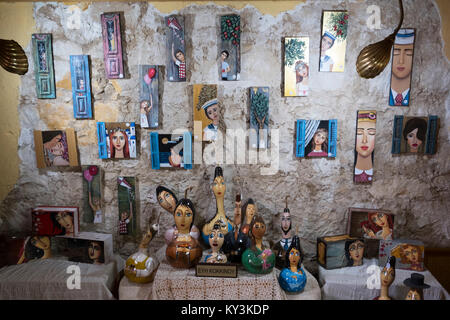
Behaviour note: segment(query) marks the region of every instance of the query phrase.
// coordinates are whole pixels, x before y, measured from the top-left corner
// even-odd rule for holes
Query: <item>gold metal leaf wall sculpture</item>
[[[400,6],[400,14],[401,12],[400,22],[398,26],[393,33],[381,41],[367,46],[361,50],[356,62],[356,68],[358,73],[362,78],[366,78],[370,79],[375,77],[381,73],[389,62],[391,55],[391,49],[394,43],[396,35],[402,25],[404,13],[403,12],[403,7],[402,0],[399,0]]]
[[[3,68],[9,72],[18,74],[23,75],[27,73],[28,69],[28,62],[27,57],[24,51],[21,47],[16,41],[12,40],[6,40],[0,39],[0,64]]]

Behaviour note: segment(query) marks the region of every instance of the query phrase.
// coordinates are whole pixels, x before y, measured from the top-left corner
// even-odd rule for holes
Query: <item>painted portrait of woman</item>
[[[22,264],[34,259],[46,259],[51,257],[51,242],[50,237],[44,236],[34,236],[27,238],[23,247],[21,251],[19,260],[18,260],[17,264]]]
[[[69,166],[69,155],[67,137],[64,131],[42,131],[42,138],[44,150],[44,157],[46,166]]]
[[[373,153],[375,145],[376,125],[376,111],[358,111],[357,117],[357,127],[355,147],[355,157],[354,180],[355,183],[372,183],[373,177]]]
[[[130,158],[129,143],[127,134],[125,130],[118,128],[114,128],[116,129],[109,130],[109,140],[110,144],[109,148],[110,152],[110,158],[120,159],[121,158]]]
[[[55,226],[62,229],[62,231],[59,235],[73,236],[74,234],[74,219],[73,212],[69,211],[60,211],[55,214],[51,214],[50,216],[52,221],[53,221],[54,226]]]
[[[336,37],[326,30],[325,32],[322,36],[321,42],[320,61],[320,66],[319,71],[324,71],[329,72],[333,71],[333,68],[334,62],[331,56],[327,55],[327,51],[332,48],[336,39]]]
[[[307,154],[308,157],[327,157],[328,155],[328,130],[324,128],[318,128],[313,137],[311,140],[310,144],[312,145],[312,151]]]
[[[424,151],[427,129],[427,121],[422,118],[410,118],[405,124],[403,131],[403,140],[406,152],[413,153],[423,153]]]
[[[409,265],[409,269],[416,271],[424,271],[423,264],[424,259],[423,256],[423,247],[418,245],[404,243],[398,245],[390,251],[392,255],[399,259],[401,264]]]
[[[345,246],[345,254],[348,262],[347,266],[360,266],[363,264],[364,246],[364,241],[360,239],[356,239],[354,240],[350,240],[346,241]]]
[[[91,241],[88,243],[87,252],[91,263],[96,264],[103,264],[105,260],[104,259],[104,252],[103,243],[98,241]]]
[[[308,64],[301,60],[299,60],[295,63],[296,81],[296,95],[299,96],[307,96],[308,94],[309,68]]]
[[[369,212],[368,217],[367,224],[364,224],[363,228],[365,232],[365,237],[373,238],[377,239],[392,240],[393,238],[393,226],[394,224],[392,215],[380,212]]]

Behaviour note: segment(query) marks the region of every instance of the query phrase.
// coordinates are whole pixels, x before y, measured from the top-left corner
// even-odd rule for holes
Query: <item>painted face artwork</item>
[[[419,261],[419,250],[414,246],[406,246],[403,250],[403,254],[406,259],[412,264],[417,264]]]
[[[265,224],[260,222],[256,222],[253,226],[252,230],[252,234],[256,239],[260,239],[264,236],[266,229],[266,228]]]
[[[175,56],[177,60],[179,60],[181,62],[185,62],[185,57],[183,53],[184,52],[178,51]]]
[[[417,137],[418,129],[419,128],[415,128],[414,130],[407,134],[407,141],[409,148],[410,152],[417,153],[419,149],[419,148],[423,141],[421,140]]]
[[[118,151],[123,151],[124,145],[125,147],[125,138],[124,133],[120,131],[117,131],[113,134],[112,139],[113,145],[117,152]]]
[[[209,237],[209,242],[210,246],[213,250],[221,248],[224,242],[224,234],[219,230],[221,229],[213,229],[210,234]]]
[[[56,220],[60,225],[66,229],[66,233],[70,233],[73,232],[73,218],[71,214],[67,212],[61,211],[63,212],[58,212],[56,216]]]
[[[89,259],[94,260],[100,259],[100,258],[102,254],[102,249],[101,245],[97,242],[93,241],[94,242],[91,242],[88,248]]]
[[[289,212],[283,212],[281,215],[281,225],[282,231],[284,231],[286,233],[290,230],[291,226],[291,216]]]
[[[122,212],[121,215],[121,219],[124,220],[128,219],[129,217],[129,213],[127,212]]]
[[[219,117],[219,109],[217,104],[214,104],[206,109],[206,114],[208,118],[212,120],[214,124],[218,123]]]
[[[193,220],[193,213],[191,209],[187,206],[181,205],[177,207],[174,215],[175,223],[180,234],[188,234]]]
[[[356,148],[357,154],[365,158],[371,156],[375,146],[375,139],[376,131],[375,122],[370,121],[359,121],[357,131]]]
[[[300,253],[296,248],[292,248],[289,254],[289,261],[291,266],[297,266],[299,261],[300,261]]]
[[[395,278],[395,269],[391,267],[392,268],[386,268],[386,265],[382,270],[380,275],[381,285],[384,286],[390,286],[393,282]]]
[[[394,44],[393,53],[393,65],[392,72],[394,77],[398,79],[404,79],[409,77],[411,73],[412,69],[413,56],[414,46],[413,44],[409,44],[405,45]]]
[[[50,239],[51,238],[44,236],[35,236],[30,239],[32,245],[43,250],[47,250],[50,249],[50,244],[51,246]]]
[[[321,53],[323,54],[333,46],[333,39],[332,39],[326,35],[325,34],[322,38],[321,45]]]
[[[226,187],[224,179],[222,176],[219,176],[215,178],[213,184],[212,189],[216,197],[224,197],[224,195],[226,191]]]
[[[387,215],[386,215],[383,213],[378,213],[373,215],[372,215],[371,219],[374,224],[380,227],[384,227],[388,225],[388,220]]]
[[[405,300],[422,300],[421,295],[419,291],[420,290],[412,289],[408,291],[407,295]]]
[[[176,205],[174,197],[168,192],[166,191],[162,191],[158,196],[158,200],[160,205],[166,210],[170,212],[174,212],[172,211],[174,210]]]
[[[250,224],[252,220],[255,215],[256,211],[256,208],[254,204],[249,204],[247,205],[246,214],[246,223],[249,224]]]
[[[353,242],[349,247],[349,254],[351,258],[353,261],[354,265],[361,265],[363,260],[364,248],[364,243],[360,241],[355,241],[357,242]]]

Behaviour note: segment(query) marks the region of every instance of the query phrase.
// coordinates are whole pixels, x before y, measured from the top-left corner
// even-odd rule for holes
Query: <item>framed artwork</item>
[[[414,53],[415,29],[407,28],[408,29],[403,28],[398,31],[395,37],[392,54],[391,75],[391,79],[389,95],[389,106],[409,106],[410,101],[411,79]]]
[[[432,155],[437,152],[437,140],[439,128],[439,118],[433,114],[427,117],[417,117],[395,116],[394,119],[394,123],[392,143],[392,154],[408,153],[411,154],[423,154]]]
[[[365,247],[364,240],[363,238],[355,238],[348,235],[339,235],[335,236],[329,236],[317,238],[317,260],[320,266],[326,269],[333,269],[354,266],[359,266],[363,264],[364,251]]]
[[[74,113],[74,117],[78,119],[81,118],[92,118],[92,105],[91,92],[90,77],[88,55],[71,55],[70,58],[71,82],[72,82],[72,94]]]
[[[99,166],[93,165],[82,166],[83,184],[83,216],[82,221],[85,223],[93,223],[97,224],[103,222],[102,201],[102,186],[103,170]]]
[[[425,248],[423,242],[416,240],[412,240],[399,239],[395,240],[380,240],[379,257],[379,265],[385,265],[389,256],[396,256],[396,268],[417,271],[424,271],[424,256]]]
[[[348,24],[348,17],[349,19],[348,11],[322,11],[322,23],[321,40],[320,53],[319,72],[344,72],[345,65],[346,43]]]
[[[224,15],[220,17],[220,50],[219,69],[220,79],[224,81],[233,80],[240,80],[240,38],[241,34],[240,17],[239,15]]]
[[[156,132],[150,132],[151,163],[152,169],[169,168],[177,168],[192,169],[192,135],[189,131],[182,134],[160,134]]]
[[[53,61],[52,38],[52,34],[35,33],[37,34],[32,34],[32,53],[34,61],[36,89],[37,97],[39,99],[52,99],[56,98],[55,82]]]
[[[375,209],[353,208],[349,208],[347,232],[351,237],[362,237],[370,239],[391,240],[394,238],[394,223],[395,215],[388,211]]]
[[[305,120],[301,119],[296,121],[296,157],[309,157],[313,158],[322,157],[328,157],[332,158],[336,157],[337,149],[337,119],[325,120]]]
[[[154,128],[158,127],[159,111],[159,67],[154,65],[139,65],[139,85],[140,97],[139,101],[140,105],[140,124],[142,128]]]
[[[249,89],[250,93],[250,127],[249,142],[251,147],[257,149],[264,149],[268,147],[268,138],[269,116],[269,87],[252,87]]]
[[[357,115],[355,146],[354,175],[353,178],[354,183],[359,184],[368,184],[372,183],[374,174],[373,170],[374,154],[376,131],[376,124],[377,114],[375,110],[358,110]]]
[[[137,213],[136,208],[136,201],[135,197],[136,191],[136,181],[135,177],[127,177],[119,176],[117,180],[118,186],[118,204],[119,210],[118,229],[120,235],[129,235],[133,236],[137,235],[138,221]]]
[[[105,13],[101,15],[101,20],[103,43],[104,55],[104,59],[106,75],[108,79],[113,79],[124,78],[123,64],[122,45],[120,21],[120,13]]]
[[[95,264],[108,264],[111,260],[113,256],[113,243],[111,234],[107,234],[91,232],[80,232],[76,238],[70,238],[66,239],[66,247],[62,254],[68,257],[68,261]]]
[[[0,268],[5,266],[25,263],[37,259],[46,259],[52,257],[52,238],[47,236],[14,236],[0,235]]]
[[[309,88],[309,37],[286,37],[284,40],[284,96],[307,96]]]
[[[77,236],[79,231],[79,212],[78,207],[67,207],[45,206],[39,206],[31,209],[32,223],[32,235],[43,236],[66,236],[70,237]]]
[[[167,60],[167,77],[168,81],[173,82],[182,82],[186,81],[186,53],[185,44],[184,21],[184,17],[180,15],[173,15],[166,18],[165,20],[167,27],[167,47],[168,51]]]
[[[75,133],[73,129],[66,129],[64,130],[41,131],[35,130],[34,133],[35,151],[36,155],[37,167],[40,168],[64,166],[79,166],[78,155],[76,146]]]
[[[99,157],[102,159],[127,159],[136,158],[137,149],[136,144],[135,122],[113,122],[108,123],[102,122],[97,122],[97,129],[99,153]]]
[[[223,112],[217,98],[217,85],[193,84],[193,111],[194,123],[201,123],[201,132],[194,132],[194,140],[199,141],[213,141],[217,140],[219,130],[224,132],[225,125],[223,121]]]

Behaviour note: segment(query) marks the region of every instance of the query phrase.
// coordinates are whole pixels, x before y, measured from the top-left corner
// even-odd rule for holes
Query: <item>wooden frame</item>
[[[353,180],[355,184],[371,184],[374,176],[374,154],[376,139],[376,131],[377,111],[373,110],[358,110],[357,113],[356,127],[355,142],[355,150],[354,169]]]
[[[159,110],[159,67],[154,65],[139,65],[139,87],[140,97],[139,101],[140,117],[140,122],[141,128],[158,128]]]
[[[236,80],[240,79],[241,64],[240,57],[240,44],[241,34],[240,15],[231,14],[220,16],[220,36],[219,41],[220,45],[219,60],[219,79],[223,81]]]
[[[182,82],[186,81],[187,69],[184,24],[184,17],[180,15],[171,15],[165,19],[167,30],[167,78],[168,82]]]
[[[386,263],[389,256],[396,256],[396,269],[401,269],[417,271],[424,271],[424,256],[425,250],[424,243],[418,240],[400,239],[394,240],[380,240],[379,256],[379,260],[378,262],[380,266],[384,266]]]
[[[32,35],[32,53],[34,60],[35,76],[37,99],[52,99],[56,98],[55,78],[54,73],[53,59],[52,38],[52,34],[43,34],[37,33]]]
[[[249,87],[250,97],[250,124],[249,143],[251,148],[258,149],[264,149],[268,148],[268,141],[269,119],[269,87]]]
[[[345,66],[346,48],[348,24],[349,15],[347,10],[323,10],[322,15],[320,53],[319,68],[319,72],[344,72]]]
[[[134,236],[138,235],[139,223],[139,219],[137,210],[136,195],[136,186],[137,182],[135,177],[129,177],[119,176],[117,180],[118,190],[118,210],[119,214],[118,221],[118,231],[119,235]]]
[[[86,55],[71,55],[70,58],[71,82],[72,84],[72,96],[74,112],[74,118],[92,118],[92,106],[91,91],[90,76],[88,56]]]
[[[346,234],[342,235],[330,236],[321,237],[317,238],[317,261],[319,265],[326,269],[333,269],[345,267],[350,266],[349,263],[350,262],[346,256],[345,247],[346,242],[349,241],[353,242],[358,241],[364,242],[364,239],[356,237],[351,237]]]
[[[104,159],[131,159],[137,157],[137,148],[136,137],[135,122],[97,122],[97,133],[99,152],[99,158]],[[116,148],[110,138],[114,136],[117,132],[121,132],[124,138],[126,135],[125,143],[122,149],[116,154]]]
[[[307,96],[309,89],[309,77],[310,73],[309,60],[309,37],[285,37],[283,40],[284,65],[283,70],[284,77],[283,78],[283,92],[282,96],[286,97],[301,96]]]
[[[124,78],[123,58],[122,47],[122,42],[120,20],[120,13],[103,13],[101,16],[101,21],[103,42],[104,54],[105,71],[108,79],[113,79]]]
[[[83,189],[83,202],[82,213],[83,211],[82,220],[85,223],[103,223],[104,215],[102,211],[103,189],[103,184],[102,182],[104,173],[102,168],[98,166],[94,165],[86,165],[81,167],[82,171]]]
[[[194,131],[194,141],[213,141],[217,140],[219,131],[220,131],[223,121],[223,112],[222,107],[218,100],[217,85],[197,84],[193,84],[193,113],[194,127],[200,129],[196,124],[201,122],[201,131],[199,130]]]
[[[32,225],[32,235],[45,236],[56,236],[75,237],[78,235],[80,226],[79,217],[79,207],[39,206],[31,209]],[[59,223],[55,216],[62,212],[70,212],[72,217],[72,229],[68,231]]]
[[[388,222],[389,226],[388,227],[392,229],[391,238],[394,238],[395,214],[391,213],[390,211],[377,209],[355,208],[348,208],[347,234],[352,237],[361,237],[381,240],[384,237],[380,234],[376,235],[375,229],[369,229],[377,226],[371,221],[369,221],[369,216],[374,216],[376,212],[378,214],[383,214],[389,216]],[[372,230],[373,234],[370,232]],[[364,228],[366,228],[366,232]],[[376,228],[379,229],[380,227]]]
[[[74,129],[69,128],[62,130],[54,130],[42,131],[34,130],[34,136],[36,159],[38,168],[42,168],[60,166],[68,166],[75,167],[79,165],[78,158],[78,154],[76,146],[75,132]],[[52,146],[47,144],[56,144],[56,143],[60,142],[64,148],[64,153],[61,155],[54,153],[53,155]],[[54,133],[55,137],[48,142],[43,138],[43,134],[46,135]],[[53,142],[53,140],[57,138],[57,134],[63,136],[57,141]]]
[[[191,132],[187,132],[180,134],[160,134],[156,132],[150,132],[150,143],[151,165],[152,169],[171,168],[177,168],[192,169],[192,136]]]
[[[91,232],[81,232],[74,238],[67,238],[66,249],[63,255],[68,257],[68,261],[87,263],[94,264],[107,264],[112,261],[113,257],[113,243],[112,234],[108,234]],[[99,257],[100,262],[95,263],[89,256],[88,246],[93,242],[96,242],[101,245],[102,251],[100,258]]]
[[[296,121],[296,147],[295,149],[296,157],[310,157],[314,158],[321,157],[335,158],[337,154],[337,119],[323,120],[307,120],[301,119]],[[324,140],[320,145],[315,143],[316,139],[316,135],[321,135]],[[317,146],[320,151],[315,150]]]

